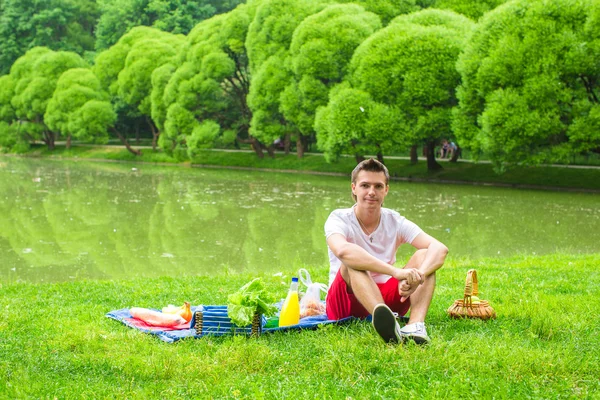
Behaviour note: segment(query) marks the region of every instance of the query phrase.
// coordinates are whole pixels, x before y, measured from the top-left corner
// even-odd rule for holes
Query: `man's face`
[[[352,193],[355,195],[358,206],[370,208],[376,208],[381,207],[385,197],[387,195],[389,187],[386,183],[385,174],[382,172],[363,171],[365,170],[359,172],[356,179],[356,183],[352,183]]]

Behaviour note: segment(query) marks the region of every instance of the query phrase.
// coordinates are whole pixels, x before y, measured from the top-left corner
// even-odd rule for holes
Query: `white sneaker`
[[[400,327],[396,320],[395,315],[387,305],[380,303],[375,306],[372,316],[372,324],[377,332],[386,343],[397,343],[401,341],[402,336],[400,332]]]
[[[426,329],[424,322],[417,322],[405,326],[400,329],[400,334],[403,340],[413,340],[417,344],[428,344],[431,340],[428,335]]]

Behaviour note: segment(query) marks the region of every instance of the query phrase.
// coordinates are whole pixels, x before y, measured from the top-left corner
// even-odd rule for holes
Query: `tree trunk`
[[[160,133],[160,132],[154,124],[153,121],[146,117],[146,121],[150,128],[153,136],[152,143],[152,147],[154,153],[156,150],[157,143]]]
[[[45,130],[43,136],[44,134],[44,138],[43,140],[46,144],[47,145],[49,150],[54,150],[55,148],[55,140],[53,132],[46,130]]]
[[[450,162],[452,162],[456,163],[461,154],[462,150],[460,146],[457,146],[456,150],[455,150],[451,159]]]
[[[68,134],[66,144],[66,148],[69,149],[71,148],[71,141],[72,137],[73,136],[69,135]]]
[[[379,151],[377,154],[377,160],[383,164],[385,165],[383,154]]]
[[[270,158],[275,158],[275,148],[272,144],[266,148],[268,154]]]
[[[355,154],[356,163],[358,164],[359,163],[365,160],[365,157],[364,156],[357,153],[358,154]]]
[[[289,155],[290,151],[291,141],[291,135],[290,133],[286,133],[284,137],[284,151],[285,155]]]
[[[304,154],[304,144],[302,139],[303,139],[302,135],[298,133],[296,142],[297,158],[303,158]]]
[[[141,156],[141,151],[132,148],[128,141],[127,140],[116,128],[112,128],[113,132],[117,133],[116,134],[119,138],[124,146],[126,147],[128,151],[137,156]]]
[[[264,158],[263,146],[261,142],[251,135],[248,135],[248,139],[245,139],[241,138],[238,134],[237,139],[237,141],[241,143],[245,143],[250,144],[253,150],[260,159]]]
[[[414,165],[418,163],[417,145],[413,145],[410,149],[410,163]]]
[[[428,171],[434,171],[439,170],[444,168],[436,161],[435,156],[435,144],[432,140],[426,144],[427,150],[427,167]]]
[[[139,130],[140,130],[139,124],[139,120],[137,120],[135,126],[135,141],[136,145],[139,145],[140,143],[140,134]]]
[[[264,152],[263,152],[261,143],[255,138],[252,136],[250,136],[250,142],[251,146],[259,158],[262,159],[264,158]]]

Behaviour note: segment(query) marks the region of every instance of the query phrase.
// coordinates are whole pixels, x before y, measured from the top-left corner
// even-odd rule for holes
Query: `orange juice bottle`
[[[298,278],[293,276],[292,281],[287,297],[284,302],[280,313],[279,320],[279,326],[282,327],[286,326],[295,325],[299,323],[300,310],[299,304],[298,289]]]

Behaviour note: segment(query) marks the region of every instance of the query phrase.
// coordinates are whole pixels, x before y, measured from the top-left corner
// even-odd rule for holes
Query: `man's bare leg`
[[[375,330],[386,343],[398,343],[401,339],[400,328],[392,311],[385,303],[378,287],[368,272],[352,269],[342,265],[340,269],[342,277],[357,299],[372,316],[372,323]]]
[[[369,313],[372,313],[374,308],[377,304],[384,303],[383,298],[379,289],[367,271],[362,271],[349,268],[342,264],[340,270],[342,277],[357,299]]]
[[[425,282],[418,287],[410,297],[411,306],[410,311],[410,316],[408,324],[411,324],[417,322],[424,322],[429,308],[434,291],[436,278],[434,273],[425,278]]]
[[[434,273],[425,278],[424,283],[420,285],[410,296],[411,307],[410,310],[410,316],[408,324],[411,324],[417,322],[424,322],[427,313],[434,293],[436,278]],[[415,252],[404,268],[418,268],[425,258],[427,250],[426,249],[422,249]]]

